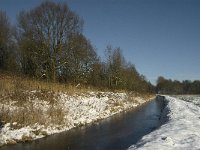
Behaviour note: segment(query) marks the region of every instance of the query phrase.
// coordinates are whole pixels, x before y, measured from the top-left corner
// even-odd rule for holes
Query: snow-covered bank
[[[169,121],[158,129],[143,137],[137,144],[130,147],[129,150],[141,149],[142,150],[168,150],[175,149],[177,150],[200,149],[200,107],[194,104],[196,100],[192,103],[194,101],[188,102],[184,101],[177,98],[166,96],[165,97],[165,101],[169,102],[168,103],[163,112],[164,113],[163,116],[167,115],[169,119]]]
[[[176,96],[172,96],[174,97],[185,101],[194,103],[195,105],[199,105],[200,107],[200,95],[174,95]]]
[[[2,129],[0,129],[0,146],[7,144],[15,144],[16,142],[34,140],[45,136],[64,131],[68,130],[75,127],[84,125],[91,122],[106,118],[120,112],[130,109],[139,105],[143,103],[148,100],[139,96],[135,96],[124,93],[102,92],[87,92],[89,93],[71,95],[64,93],[54,93],[55,100],[51,101],[44,100],[39,98],[37,91],[29,92],[28,100],[24,103],[22,108],[17,102],[8,100],[0,104],[0,110],[5,112],[9,111],[9,113],[12,116],[24,110],[29,111],[22,114],[25,116],[29,116],[34,120],[38,119],[39,122],[31,124],[24,126],[18,122],[14,122],[6,123]],[[28,113],[33,114],[38,116],[27,115]],[[31,118],[29,118],[22,118],[26,120]]]

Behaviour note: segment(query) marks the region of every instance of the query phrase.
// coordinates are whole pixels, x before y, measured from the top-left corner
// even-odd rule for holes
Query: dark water
[[[155,129],[160,126],[160,122],[159,118],[163,107],[163,102],[158,101],[154,100],[147,103],[135,109],[128,112],[122,113],[94,124],[88,125],[84,127],[73,129],[69,131],[54,135],[41,139],[34,141],[26,143],[20,143],[16,145],[7,146],[0,148],[0,150],[122,150],[126,149],[133,144],[135,144],[141,137]]]

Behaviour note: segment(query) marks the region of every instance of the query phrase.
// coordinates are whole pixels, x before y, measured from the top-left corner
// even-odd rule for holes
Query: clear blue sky
[[[157,78],[157,77],[161,75],[167,78],[182,80],[188,79],[193,80],[197,79],[200,80],[200,0],[56,0],[59,1],[64,1],[68,3],[69,7],[84,19],[84,33],[87,37],[97,49],[99,55],[103,56],[105,48],[109,43],[115,47],[121,47],[121,48],[126,59],[134,64],[139,72],[144,75],[154,84]],[[15,17],[18,12],[23,9],[29,9],[39,4],[42,0],[0,0],[0,9],[6,10],[13,23],[15,21]]]

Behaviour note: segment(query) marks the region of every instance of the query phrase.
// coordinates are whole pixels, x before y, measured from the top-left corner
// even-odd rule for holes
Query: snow
[[[177,150],[200,149],[200,108],[198,104],[200,103],[199,100],[199,96],[193,97],[195,96],[176,96],[176,99],[175,97],[165,96],[165,100],[167,103],[167,105],[164,110],[162,116],[165,117],[167,116],[170,119],[158,129],[143,137],[136,145],[132,145],[129,149],[130,150],[136,150],[134,149],[143,150],[161,150],[159,149],[166,150],[176,149]]]
[[[138,96],[131,97],[132,100],[129,99],[129,95],[125,93],[101,92],[90,92],[83,94],[78,94],[70,95],[66,93],[55,93],[57,100],[56,98],[57,105],[53,106],[62,111],[64,115],[62,124],[55,124],[48,120],[48,112],[52,105],[49,101],[42,100],[36,97],[33,99],[29,98],[28,103],[24,104],[25,107],[38,111],[41,115],[41,119],[45,118],[48,122],[45,126],[39,123],[31,124],[26,126],[22,126],[16,122],[10,123],[6,123],[2,129],[0,129],[0,146],[7,144],[14,144],[21,141],[25,141],[34,140],[45,136],[64,131],[68,130],[75,127],[80,126],[109,117],[115,114],[133,108],[143,103],[147,100]],[[6,101],[6,103],[0,105],[0,110],[5,109],[9,109],[10,113],[14,113],[18,111],[23,108],[17,105],[16,101]],[[29,91],[30,97],[34,97],[34,93],[39,91]],[[26,113],[31,113],[30,111]]]
[[[195,105],[199,105],[200,107],[200,96],[198,95],[174,95],[176,96],[173,96],[177,98],[185,101],[194,103]]]

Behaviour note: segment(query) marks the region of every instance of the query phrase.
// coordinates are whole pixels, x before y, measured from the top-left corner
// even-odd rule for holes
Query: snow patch
[[[0,129],[0,146],[7,144],[15,144],[16,142],[33,140],[36,139],[41,138],[48,135],[65,131],[75,127],[80,126],[112,116],[113,115],[132,108],[137,106],[147,101],[143,98],[139,97],[133,97],[133,101],[128,99],[128,94],[124,93],[102,92],[89,92],[89,93],[73,95],[71,96],[66,93],[56,93],[57,99],[56,98],[57,105],[53,107],[58,107],[58,109],[61,109],[64,115],[62,123],[57,125],[50,122],[46,125],[42,125],[38,123],[31,125],[22,127],[18,127],[18,123],[16,122],[10,123],[6,123],[2,129]],[[29,109],[29,105],[31,105],[32,109],[37,109],[43,111],[39,114],[42,114],[41,117],[48,118],[47,114],[49,109],[51,105],[48,101],[42,100],[38,98],[33,99],[30,99],[26,104]],[[12,113],[16,112],[17,110],[22,109],[16,105],[16,102],[12,102],[8,101],[8,103],[0,104],[0,108],[7,109]],[[31,91],[30,94],[33,94],[39,91]]]
[[[169,150],[174,149],[178,150],[199,149],[200,149],[200,107],[196,105],[193,103],[184,101],[177,98],[172,97],[168,96],[165,96],[165,101],[169,102],[168,103],[166,107],[164,113],[168,113],[163,115],[168,117],[169,121],[158,129],[143,137],[136,145],[132,145],[129,149],[130,150],[136,150],[134,149],[143,150],[161,150],[159,149],[165,150]]]

